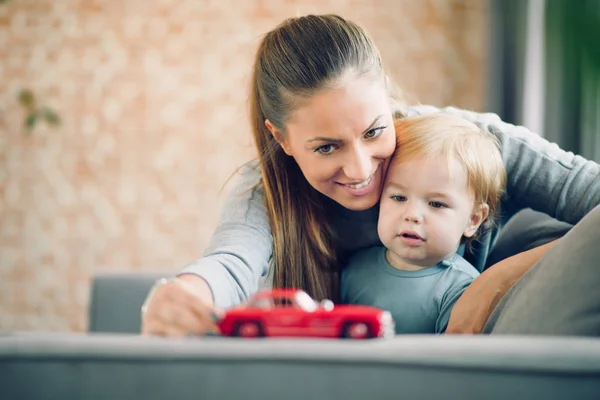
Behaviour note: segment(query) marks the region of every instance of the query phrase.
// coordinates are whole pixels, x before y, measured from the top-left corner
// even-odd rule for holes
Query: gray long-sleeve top
[[[507,176],[507,189],[501,205],[502,214],[497,227],[474,243],[472,253],[466,254],[465,258],[481,271],[503,221],[521,209],[528,208],[543,212],[559,220],[575,224],[600,203],[600,165],[563,150],[523,127],[513,125],[502,122],[497,115],[477,113],[453,108],[440,109],[429,106],[413,106],[406,110],[406,116],[422,115],[439,112],[457,115],[470,121],[499,139]],[[257,162],[250,162],[242,169],[239,181],[226,200],[219,224],[214,233],[210,244],[201,257],[186,267],[181,273],[192,273],[204,278],[211,287],[216,305],[224,308],[238,304],[257,291],[260,279],[268,275],[273,248],[273,241],[262,188],[256,185],[260,180],[260,171]],[[378,206],[362,211],[353,211],[344,208],[336,202],[325,199],[325,203],[330,210],[336,230],[346,251],[352,251],[380,244],[377,232]]]

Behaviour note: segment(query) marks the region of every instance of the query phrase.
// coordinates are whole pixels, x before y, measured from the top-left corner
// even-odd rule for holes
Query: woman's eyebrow
[[[369,126],[369,127],[364,130],[363,133],[363,134],[366,133],[373,128],[378,121],[383,117],[383,114],[379,115],[378,115]]]
[[[338,143],[343,141],[339,139],[338,139],[323,137],[315,137],[305,141],[308,143],[314,142],[317,141],[322,141]]]
[[[342,141],[343,140],[338,139],[323,137],[313,137],[305,142],[310,143],[316,141],[325,141],[329,142],[338,143]],[[367,133],[368,131],[372,129],[375,125],[383,116],[383,114],[381,114],[376,117],[372,122],[362,133],[363,134]]]

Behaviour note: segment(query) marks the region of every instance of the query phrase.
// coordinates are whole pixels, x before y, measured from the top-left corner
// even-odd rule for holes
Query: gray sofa
[[[90,334],[46,334],[40,333],[6,334],[0,338],[0,394],[6,399],[179,399],[428,399],[600,399],[600,339],[569,338],[463,336],[406,336],[368,341],[269,339],[254,340],[214,337],[192,337],[184,339],[139,337],[139,310],[147,292],[157,275],[104,275],[94,279],[90,315]]]

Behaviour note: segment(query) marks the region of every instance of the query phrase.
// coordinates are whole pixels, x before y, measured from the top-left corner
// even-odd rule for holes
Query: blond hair
[[[479,230],[492,228],[494,217],[498,215],[500,202],[505,189],[506,181],[506,173],[500,150],[500,145],[495,136],[484,132],[474,124],[462,118],[446,114],[431,114],[420,116],[403,118],[395,121],[395,126],[397,141],[397,147],[390,161],[390,169],[394,164],[416,158],[446,157],[450,161],[455,158],[464,168],[467,174],[468,188],[474,196],[475,205],[486,203],[489,207],[489,217]]]

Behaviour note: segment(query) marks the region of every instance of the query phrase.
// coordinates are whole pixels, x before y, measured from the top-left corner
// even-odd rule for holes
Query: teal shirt
[[[389,311],[395,320],[396,334],[437,334],[445,332],[452,308],[462,293],[479,274],[476,269],[458,254],[431,267],[414,271],[399,270],[388,263],[385,256],[386,247],[372,247],[355,253],[342,272],[341,293],[343,303],[375,306]]]

